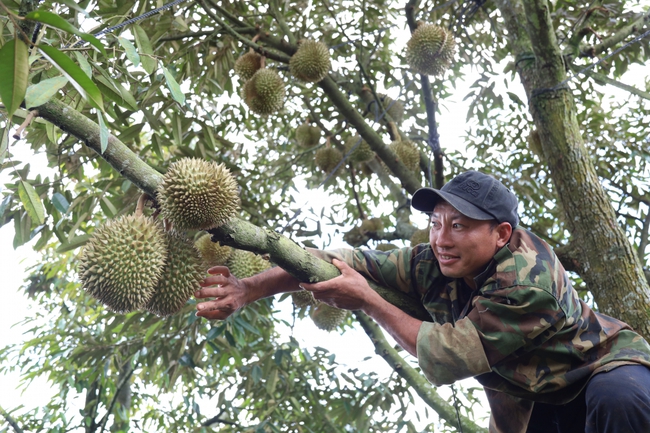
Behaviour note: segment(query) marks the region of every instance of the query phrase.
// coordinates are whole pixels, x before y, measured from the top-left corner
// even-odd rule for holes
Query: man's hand
[[[341,275],[329,280],[312,284],[302,283],[301,286],[305,289],[312,292],[316,299],[338,308],[350,310],[363,310],[370,302],[375,297],[379,297],[378,293],[371,289],[364,277],[345,263],[334,258],[332,262],[341,272]]]
[[[208,298],[216,298],[213,300],[202,302],[197,304],[197,316],[213,319],[223,320],[250,303],[247,297],[248,291],[245,284],[230,273],[229,269],[224,266],[214,266],[207,271],[211,275],[206,278],[200,284],[203,288],[194,294],[197,299]]]

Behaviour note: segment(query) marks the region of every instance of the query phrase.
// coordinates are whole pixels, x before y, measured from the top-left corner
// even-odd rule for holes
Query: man
[[[218,298],[198,305],[198,316],[221,319],[255,300],[282,292],[308,289],[318,299],[340,308],[365,311],[390,333],[403,348],[416,357],[425,375],[435,386],[474,376],[485,388],[491,408],[490,432],[529,432],[650,433],[650,346],[624,322],[593,312],[578,296],[552,249],[541,239],[518,226],[516,197],[497,180],[483,173],[469,171],[456,177],[439,190],[424,188],[417,191],[412,198],[412,207],[431,215],[430,243],[386,252],[353,250],[315,251],[316,255],[329,259],[341,270],[342,275],[329,281],[303,285],[279,268],[240,281],[230,275],[225,267],[212,268],[197,296]],[[419,299],[433,318],[433,322],[419,321],[387,302],[369,287],[365,277]]]

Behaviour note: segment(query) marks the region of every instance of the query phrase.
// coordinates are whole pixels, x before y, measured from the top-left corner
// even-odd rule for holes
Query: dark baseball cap
[[[499,181],[493,177],[477,171],[467,171],[455,177],[439,190],[431,188],[421,188],[414,193],[411,204],[416,210],[431,213],[436,205],[442,200],[446,201],[462,214],[470,218],[478,220],[489,220],[496,219],[499,223],[508,222],[513,228],[517,226],[519,219],[517,212],[518,202],[514,194]]]

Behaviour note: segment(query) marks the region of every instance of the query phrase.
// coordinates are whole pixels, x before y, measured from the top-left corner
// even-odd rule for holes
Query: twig
[[[22,132],[29,126],[33,119],[39,115],[38,110],[31,110],[27,115],[24,121],[16,130],[13,136],[14,140],[18,140],[22,139]]]

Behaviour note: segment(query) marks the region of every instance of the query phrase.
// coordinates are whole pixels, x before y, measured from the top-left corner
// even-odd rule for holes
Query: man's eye
[[[462,225],[458,223],[455,223],[451,226],[454,226],[452,227],[458,229],[463,227]]]

